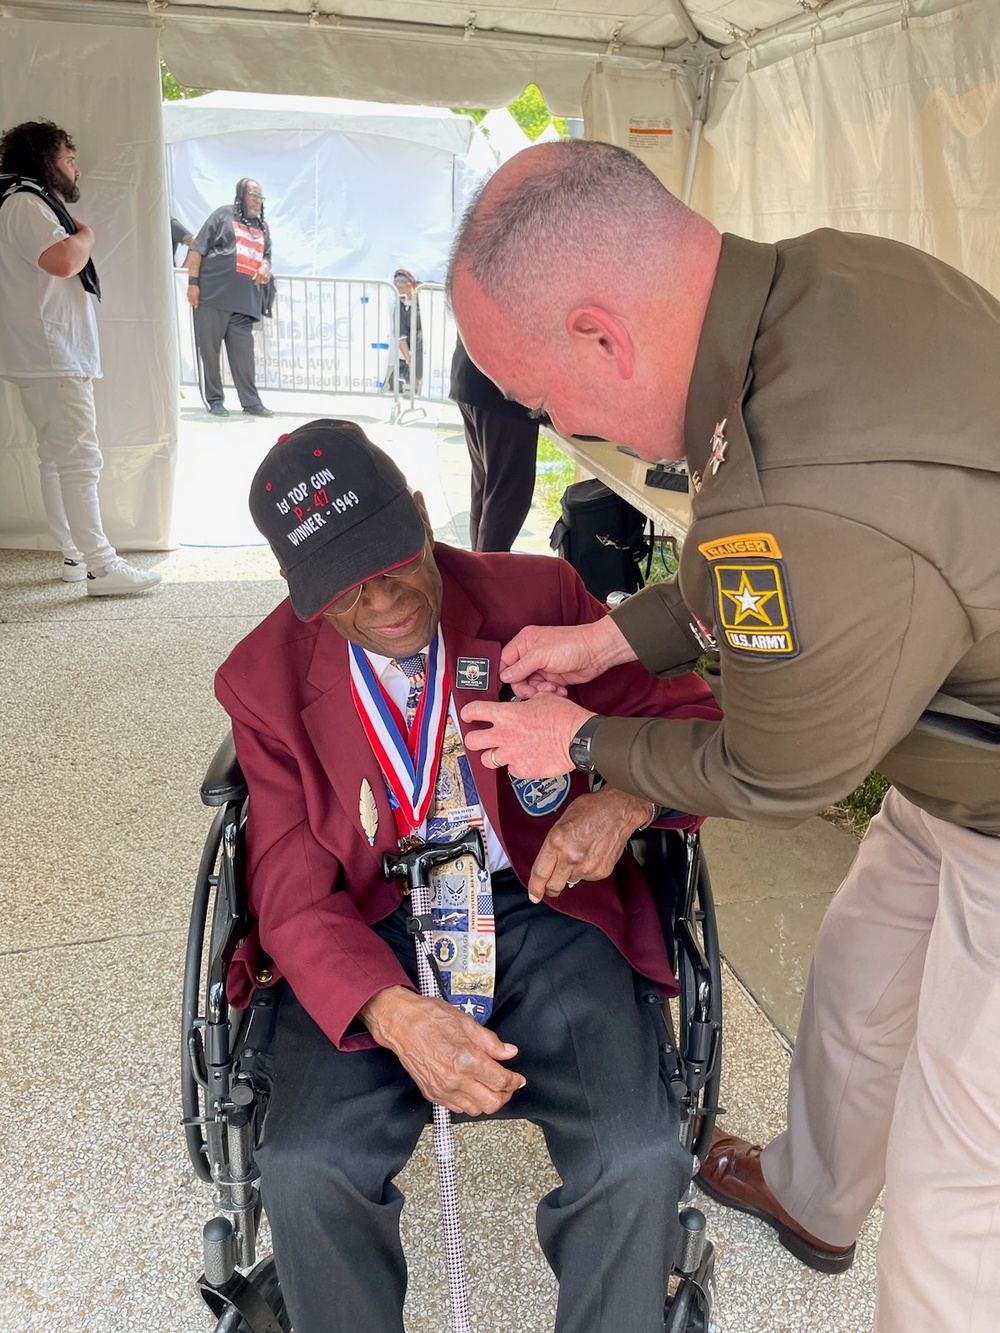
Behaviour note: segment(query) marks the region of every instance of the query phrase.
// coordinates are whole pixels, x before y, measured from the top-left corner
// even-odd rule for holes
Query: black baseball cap
[[[282,436],[264,459],[252,480],[248,503],[254,523],[267,540],[286,577],[293,611],[303,622],[315,619],[338,597],[364,581],[406,563],[419,553],[425,542],[424,525],[402,472],[384,452],[371,443],[356,423],[321,418]]]

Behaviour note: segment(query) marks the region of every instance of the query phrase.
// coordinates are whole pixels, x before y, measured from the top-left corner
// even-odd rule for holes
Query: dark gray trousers
[[[221,350],[224,341],[232,376],[242,407],[261,407],[262,403],[255,384],[255,368],[253,327],[256,322],[251,316],[200,305],[194,311],[195,340],[202,367],[204,396],[209,406],[225,401],[221,370]]]
[[[470,543],[474,551],[510,551],[530,508],[535,484],[538,422],[460,403],[471,466]]]
[[[520,1050],[512,1063],[528,1081],[499,1115],[538,1123],[562,1184],[537,1205],[538,1240],[560,1284],[556,1333],[662,1333],[664,1297],[678,1233],[678,1201],[691,1178],[691,1156],[680,1146],[678,1114],[661,1072],[660,1045],[664,1031],[655,989],[635,975],[601,931],[529,900],[521,886],[497,890],[497,987],[490,1027]],[[296,1333],[401,1333],[407,1270],[398,1233],[403,1196],[392,1182],[412,1154],[430,1108],[394,1055],[383,1049],[342,1053],[333,1046],[286,988],[280,1001],[269,1065],[272,1091],[257,1157],[279,1276]],[[412,973],[412,943],[406,935],[402,909],[376,927]]]

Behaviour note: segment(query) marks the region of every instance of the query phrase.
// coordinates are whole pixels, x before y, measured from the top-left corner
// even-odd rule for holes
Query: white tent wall
[[[696,73],[680,67],[652,71],[636,70],[598,61],[584,85],[583,104],[585,138],[619,145],[635,153],[672,193],[681,196],[691,139],[692,114]]]
[[[765,242],[825,226],[899,239],[936,255],[1000,294],[1000,27],[996,0],[966,0],[939,13],[903,20],[898,8],[885,26],[803,48],[755,69],[763,51],[717,68],[712,105],[699,148],[691,204],[722,229]],[[693,69],[646,71],[598,61],[584,89],[586,135],[633,149],[673,192],[682,193],[696,74]]]
[[[104,288],[98,315],[104,377],[96,386],[99,437],[105,462],[99,493],[109,539],[124,550],[163,549],[168,545],[176,450],[176,354],[170,274],[168,215],[160,124],[157,33],[148,26],[84,24],[0,17],[0,125],[6,127],[29,119],[50,119],[65,127],[76,141],[83,178],[80,203],[74,209],[96,232],[95,260]],[[53,549],[41,501],[33,436],[13,386],[0,382],[0,546]]]
[[[277,273],[389,279],[400,264],[427,281],[442,279],[453,231],[473,174],[460,168],[473,141],[473,121],[441,109],[435,116],[413,113],[369,118],[360,103],[354,113],[333,114],[323,107],[290,115],[287,104],[306,100],[211,93],[208,98],[163,106],[171,166],[173,213],[195,233],[212,210],[233,200],[235,183],[241,176],[252,176],[264,185],[266,218],[272,234],[274,268]],[[492,164],[486,144],[480,144],[479,170]],[[244,110],[242,101],[254,102],[257,110]]]
[[[455,218],[453,158],[440,150],[373,137],[293,131],[267,131],[250,135],[233,134],[175,144],[171,152],[174,211],[195,234],[214,207],[232,202],[236,180],[245,175],[261,181],[266,198],[265,214],[272,238],[275,273],[389,279],[400,264],[426,280],[442,278]]]
[[[803,51],[760,69],[747,69],[727,99],[725,88],[706,124],[692,204],[725,230],[766,242],[823,226],[882,235],[920,247],[960,269],[994,293],[1000,294],[1000,26],[997,0],[973,0],[940,13],[902,23],[898,9],[889,26]]]

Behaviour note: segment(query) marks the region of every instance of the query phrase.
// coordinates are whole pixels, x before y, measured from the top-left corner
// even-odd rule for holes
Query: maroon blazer
[[[250,792],[247,843],[249,902],[257,924],[229,968],[229,999],[236,1006],[246,1005],[255,986],[286,978],[306,1010],[340,1050],[372,1045],[369,1034],[347,1031],[363,1005],[381,988],[411,984],[391,949],[369,928],[401,904],[401,885],[382,879],[382,853],[397,850],[396,829],[381,774],[350,699],[347,641],[322,619],[302,624],[286,600],[236,647],[216,675],[216,695],[232,719],[236,749]],[[606,613],[565,561],[548,557],[466,553],[437,543],[434,554],[443,580],[442,628],[452,682],[458,657],[487,658],[490,665],[486,690],[453,689],[457,709],[473,699],[498,699],[500,649],[526,624],[574,624],[594,621]],[[625,856],[610,880],[580,883],[551,906],[601,927],[635,969],[671,993],[675,992],[653,898],[632,858]],[[707,685],[693,674],[660,681],[636,663],[614,669],[570,694],[587,709],[605,714],[715,718],[719,713]],[[520,807],[506,769],[491,770],[472,763],[482,806],[524,884],[548,830],[575,797],[588,791],[588,776],[574,772],[566,801],[549,816],[533,816]],[[359,795],[366,778],[378,805],[378,829],[371,847],[360,825]],[[700,821],[675,820],[680,828]]]

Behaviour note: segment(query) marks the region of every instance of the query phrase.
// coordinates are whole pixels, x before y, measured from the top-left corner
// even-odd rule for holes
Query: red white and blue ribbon
[[[432,801],[446,723],[451,689],[441,627],[429,648],[425,686],[409,733],[402,714],[385,691],[364,651],[352,642],[349,647],[352,698],[366,736],[379,763],[391,795],[397,804],[394,811],[401,836],[409,835],[424,824]]]

